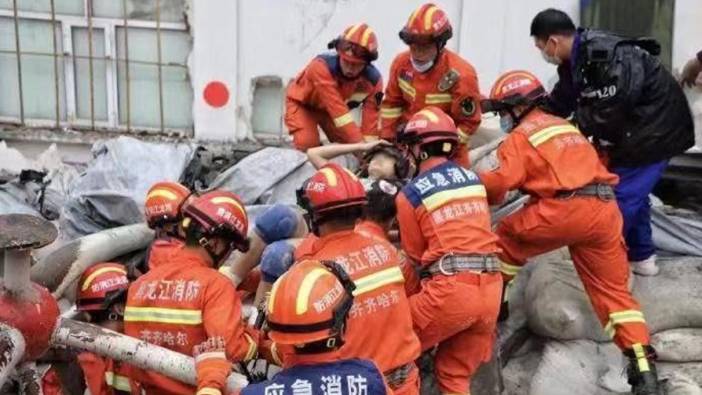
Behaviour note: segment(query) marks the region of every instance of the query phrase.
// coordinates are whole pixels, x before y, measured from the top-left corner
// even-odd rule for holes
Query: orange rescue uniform
[[[592,184],[605,184],[614,187],[618,181],[617,176],[609,172],[600,161],[595,150],[586,138],[566,120],[535,109],[510,133],[498,149],[499,167],[493,171],[479,174],[487,189],[490,202],[496,204],[502,201],[507,191],[518,189],[530,195],[531,199],[525,208],[505,218],[497,227],[503,276],[508,280],[517,274],[528,258],[565,246],[569,248],[575,267],[600,321],[621,349],[630,349],[634,344],[649,344],[649,333],[639,306],[628,289],[629,270],[624,242],[621,235],[622,218],[615,199],[606,200],[593,196],[578,196],[567,193]]]
[[[430,105],[438,107],[451,117],[458,127],[460,144],[455,157],[456,162],[463,167],[469,168],[468,145],[469,136],[477,130],[481,122],[480,97],[477,75],[472,65],[455,53],[445,48],[440,53],[433,68],[423,74],[415,71],[412,65],[409,51],[399,54],[392,63],[388,83],[380,110],[381,124],[380,138],[394,140],[399,127],[407,122],[412,115]]]
[[[350,230],[330,234],[313,241],[302,259],[332,260],[342,265],[356,285],[354,303],[349,314],[348,324],[345,334],[345,343],[341,350],[341,359],[356,358],[369,359],[375,362],[388,380],[395,394],[419,394],[419,377],[414,361],[420,354],[420,344],[414,332],[407,299],[404,288],[404,280],[397,251],[388,241],[378,237],[370,237]],[[407,377],[401,385],[394,385],[390,377],[399,371],[405,372]]]
[[[481,363],[489,360],[491,356],[503,282],[498,272],[488,273],[464,271],[451,275],[435,274],[422,280],[420,291],[409,299],[415,329],[421,341],[423,351],[438,345],[435,361],[436,375],[442,393],[465,394],[470,391],[470,379]],[[471,255],[488,256],[497,253],[497,238],[491,231],[490,217],[485,190],[476,174],[442,158],[431,158],[420,165],[420,174],[402,189],[396,200],[401,241],[404,252],[413,260],[425,268],[448,255]]]
[[[168,262],[169,257],[172,250],[175,247],[183,246],[184,242],[179,239],[171,237],[167,237],[154,240],[150,246],[148,253],[148,268],[151,270],[160,265]]]
[[[245,330],[241,317],[241,303],[230,280],[212,268],[195,253],[182,246],[172,246],[167,254],[168,264],[159,265],[135,281],[129,288],[124,320],[126,334],[186,355],[192,355],[193,347],[211,338],[222,337],[225,341],[227,359],[233,362],[252,359],[256,354],[257,343]],[[134,379],[141,383],[147,394],[194,394],[197,388],[153,372],[134,368]]]
[[[369,63],[359,77],[351,79],[344,77],[340,69],[338,55],[325,54],[315,57],[287,88],[285,122],[296,148],[303,151],[320,145],[318,126],[322,128],[330,141],[341,143],[355,143],[364,140],[378,139],[378,112],[382,95],[383,82],[380,72]],[[362,105],[361,127],[355,123],[350,110]]]
[[[102,357],[95,354],[87,352],[81,352],[77,358],[83,372],[86,384],[91,394],[96,395],[141,394],[138,384],[131,379],[129,373],[131,366]]]

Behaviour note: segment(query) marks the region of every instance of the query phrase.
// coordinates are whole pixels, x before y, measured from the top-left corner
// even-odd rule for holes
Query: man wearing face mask
[[[591,29],[576,29],[568,15],[557,9],[547,9],[536,15],[531,23],[531,35],[546,61],[558,65],[559,80],[546,100],[545,110],[566,118],[574,113],[581,132],[591,138],[609,170],[619,176],[620,181],[615,190],[618,204],[624,219],[623,233],[628,247],[628,258],[635,273],[643,275],[655,275],[658,271],[655,261],[655,249],[651,235],[649,195],[665,169],[670,158],[683,152],[694,144],[694,125],[687,101],[678,83],[656,56],[660,53],[660,46],[655,40],[647,38],[633,39]]]
[[[323,54],[314,58],[287,88],[286,99],[286,110],[284,120],[296,148],[303,151],[320,145],[318,126],[322,129],[330,141],[340,143],[354,143],[378,139],[377,123],[378,111],[382,97],[382,75],[371,63],[378,58],[378,40],[372,29],[364,22],[346,28],[342,34],[328,44],[328,49],[334,49],[336,53]],[[358,106],[362,107],[361,126],[357,125],[350,111]]]
[[[400,38],[409,46],[409,50],[398,55],[392,63],[388,83],[380,112],[381,120],[381,138],[394,142],[401,126],[408,122],[411,116],[427,106],[434,106],[439,108],[453,119],[458,128],[460,143],[455,152],[453,159],[462,167],[469,167],[468,154],[468,137],[477,130],[481,120],[478,82],[476,73],[472,65],[455,53],[445,48],[447,42],[452,36],[452,27],[445,12],[432,3],[421,6],[413,12],[400,34]]]

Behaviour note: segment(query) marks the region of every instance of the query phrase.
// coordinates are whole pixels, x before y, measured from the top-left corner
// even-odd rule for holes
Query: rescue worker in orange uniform
[[[293,139],[294,146],[301,151],[320,145],[318,126],[322,128],[330,142],[354,143],[377,138],[378,111],[382,97],[382,76],[372,63],[378,56],[378,40],[372,29],[365,22],[347,27],[340,36],[329,43],[329,49],[335,49],[336,53],[321,54],[314,58],[287,88],[286,101],[285,123]],[[351,110],[362,106],[362,116],[360,128],[354,121]]]
[[[124,309],[129,282],[126,269],[123,265],[115,263],[98,263],[87,269],[81,276],[76,293],[76,309],[87,316],[87,322],[121,333],[124,331],[123,322]],[[91,394],[96,395],[139,394],[138,385],[129,379],[129,371],[130,367],[119,362],[88,352],[83,352],[78,355],[78,361],[83,371],[86,384]]]
[[[154,241],[151,245],[148,254],[148,269],[151,269],[163,263],[166,258],[171,247],[183,245],[183,236],[180,232],[179,225],[181,218],[181,207],[193,194],[188,188],[177,182],[163,181],[155,184],[149,189],[145,202],[145,215],[148,226],[155,231]]]
[[[543,87],[535,76],[525,71],[512,71],[501,76],[493,86],[486,109],[500,113],[501,122],[510,132],[498,149],[499,168],[479,174],[487,190],[490,203],[497,204],[503,200],[507,191],[518,189],[530,195],[531,199],[526,207],[502,220],[497,229],[503,273],[506,280],[510,280],[526,262],[528,258],[565,246],[569,248],[575,267],[600,321],[617,345],[630,359],[628,373],[634,394],[657,394],[657,376],[654,364],[655,352],[649,345],[649,332],[639,305],[628,290],[629,270],[625,246],[621,235],[622,217],[617,205],[613,189],[619,178],[604,167],[594,148],[580,132],[566,120],[542,111],[539,105],[546,95]]]
[[[454,121],[439,108],[430,106],[413,115],[397,142],[406,145],[407,154],[418,164],[418,173],[397,196],[396,203],[402,249],[408,257],[421,267],[422,280],[419,292],[411,296],[409,300],[414,326],[424,351],[438,345],[435,357],[435,374],[442,394],[469,394],[471,378],[480,364],[490,359],[493,346],[502,290],[502,281],[497,260],[497,238],[492,232],[485,189],[476,174],[458,165],[450,159],[459,145],[459,139]]]
[[[393,142],[403,125],[417,112],[427,106],[436,106],[451,116],[458,127],[460,144],[455,150],[455,161],[465,168],[469,168],[468,153],[469,136],[477,130],[481,122],[480,99],[477,75],[472,65],[455,53],[445,47],[447,42],[452,36],[452,28],[446,13],[435,5],[430,3],[421,6],[413,12],[400,34],[402,41],[409,46],[409,50],[398,55],[392,63],[384,98],[380,111],[381,123],[380,137]]]
[[[421,354],[419,342],[413,330],[398,253],[388,241],[379,237],[371,237],[355,231],[355,227],[362,217],[364,207],[367,202],[366,193],[360,181],[348,170],[334,163],[330,163],[321,168],[305,184],[301,196],[303,207],[307,209],[314,234],[318,238],[308,245],[306,254],[300,259],[333,260],[341,265],[353,280],[356,286],[354,303],[351,309],[345,343],[341,350],[341,357],[370,359],[378,365],[395,394],[419,394],[419,383],[418,370],[413,361]]]
[[[245,332],[241,316],[241,303],[230,280],[216,270],[235,249],[246,251],[248,243],[247,236],[248,220],[244,207],[236,195],[225,191],[211,191],[197,198],[183,208],[183,219],[181,225],[185,234],[185,245],[171,247],[165,264],[157,266],[136,280],[129,290],[125,315],[125,334],[191,356],[193,348],[210,339],[223,342],[226,348],[226,357],[230,362],[246,361],[255,357],[257,346],[256,336]],[[206,361],[198,365],[198,371],[209,372],[204,376],[198,375],[198,389],[150,371],[135,370],[135,379],[141,383],[147,394],[210,394],[213,388],[221,388],[220,379],[228,377],[231,367],[224,369],[213,360],[214,368],[210,369]]]

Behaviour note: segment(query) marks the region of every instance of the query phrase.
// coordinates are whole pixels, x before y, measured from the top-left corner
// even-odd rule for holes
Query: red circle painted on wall
[[[222,107],[228,103],[229,99],[229,91],[226,85],[219,81],[212,81],[207,84],[204,90],[203,95],[204,99],[206,103],[213,107],[218,108]]]

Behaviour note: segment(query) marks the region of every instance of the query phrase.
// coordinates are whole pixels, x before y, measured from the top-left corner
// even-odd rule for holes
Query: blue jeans
[[[667,160],[639,167],[616,167],[609,170],[620,176],[620,180],[615,190],[617,200],[624,222],[623,234],[628,248],[628,261],[639,261],[647,259],[655,253],[655,247],[652,239],[649,195],[661,177],[668,164]]]

